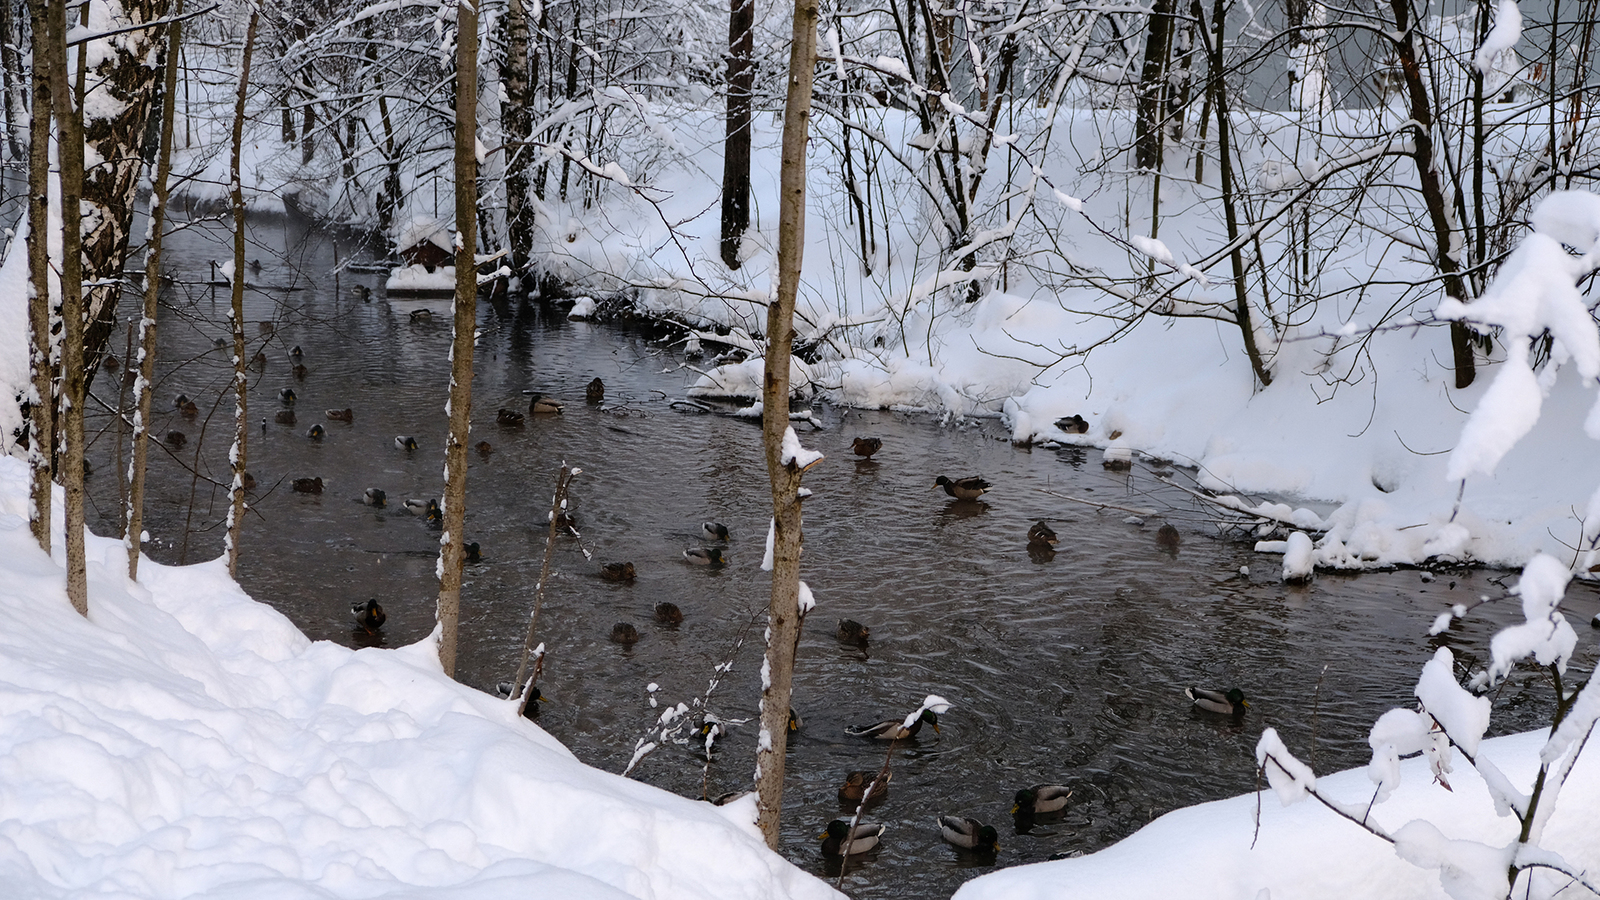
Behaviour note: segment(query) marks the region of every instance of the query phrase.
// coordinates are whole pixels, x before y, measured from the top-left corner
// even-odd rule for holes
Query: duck
[[[908,727],[900,719],[883,721],[869,725],[846,727],[846,733],[854,736],[871,738],[881,740],[897,740],[908,739],[916,736],[924,722],[929,723],[937,734],[939,730],[937,714],[930,709],[924,709],[919,717]]]
[[[475,541],[468,542],[463,545],[463,560],[467,563],[478,563],[482,562],[482,552],[480,544]]]
[[[296,364],[302,364],[304,355],[302,349],[299,345],[294,345],[289,352],[289,356],[292,362]]]
[[[610,633],[609,639],[613,642],[627,646],[631,645],[639,640],[639,633],[636,627],[629,623],[619,622],[614,625]]]
[[[726,723],[713,713],[708,712],[695,722],[692,733],[704,740],[704,748],[709,751],[719,739],[728,733],[728,728]]]
[[[175,407],[182,416],[187,419],[191,419],[195,418],[198,412],[198,407],[196,403],[185,395],[179,394],[175,401]]]
[[[286,425],[294,425],[296,422],[296,415],[293,409],[286,409],[275,412],[274,420],[277,424]]]
[[[885,824],[861,822],[852,827],[848,821],[841,819],[835,819],[829,823],[824,832],[819,836],[822,840],[821,851],[825,856],[838,857],[844,856],[848,844],[848,854],[854,855],[866,852],[879,845],[881,836],[887,828]]]
[[[408,498],[403,501],[403,508],[406,512],[423,517],[431,516],[439,511],[439,505],[433,498],[423,499]]]
[[[279,390],[278,397],[281,403],[286,406],[292,406],[296,401],[296,392],[291,388],[286,387]]]
[[[493,449],[492,445],[487,440],[481,440],[474,445],[474,449],[478,452],[481,457],[486,458],[492,453]]]
[[[375,598],[364,601],[359,601],[352,605],[351,611],[358,625],[369,633],[375,632],[386,622],[386,613]]]
[[[1053,546],[1059,543],[1057,534],[1041,519],[1031,527],[1027,533],[1029,546]]]
[[[1055,421],[1055,426],[1062,431],[1069,434],[1085,434],[1088,430],[1088,422],[1078,413],[1071,416],[1061,418]]]
[[[297,478],[293,480],[292,487],[295,492],[313,494],[321,494],[323,491],[323,480],[319,477],[312,478]]]
[[[787,724],[787,731],[791,733],[798,732],[803,726],[803,721],[791,706],[788,713]]]
[[[242,473],[241,484],[244,489],[248,491],[253,491],[257,486],[257,482],[254,476],[247,471]]]
[[[840,619],[838,625],[837,638],[840,642],[863,647],[868,644],[870,637],[870,629],[866,625],[850,619]]]
[[[852,452],[856,455],[870,460],[872,456],[882,448],[882,440],[877,437],[864,438],[855,436],[852,443]]]
[[[433,314],[431,310],[427,308],[421,308],[410,311],[408,317],[410,322],[415,324],[431,322]]]
[[[120,366],[119,360],[113,355],[108,354],[104,358],[103,366],[107,372],[116,372]]]
[[[660,601],[655,604],[653,610],[655,620],[661,624],[676,627],[683,622],[684,616],[680,608],[675,604],[668,601]]]
[[[251,259],[248,263],[248,268],[252,274],[259,274],[262,269],[262,262],[258,259]]]
[[[328,420],[349,423],[353,422],[353,408],[346,408],[341,410],[337,409],[329,409],[325,411],[325,415]]]
[[[166,435],[166,442],[176,450],[185,446],[187,442],[187,437],[185,433],[177,430],[171,430]]]
[[[264,351],[258,351],[250,360],[251,366],[259,370],[264,369],[267,363],[267,358]]]
[[[1170,551],[1176,551],[1181,541],[1181,535],[1177,528],[1169,523],[1165,523],[1157,530],[1157,545],[1162,549]]]
[[[707,521],[702,524],[702,533],[706,538],[725,542],[729,540],[729,530],[726,525],[717,522]]]
[[[1241,717],[1249,706],[1240,688],[1231,688],[1225,692],[1200,688],[1190,687],[1185,689],[1185,696],[1191,700],[1195,708],[1208,712]]]
[[[1014,816],[1042,814],[1056,812],[1064,809],[1073,791],[1064,786],[1053,784],[1040,784],[1018,790],[1014,798],[1014,803],[1010,813]]]
[[[415,451],[419,446],[416,438],[408,435],[400,435],[395,437],[394,444],[397,449],[408,451]]]
[[[291,368],[291,372],[297,380],[304,380],[308,373],[307,367],[302,364],[296,363]]]
[[[275,333],[275,323],[269,320],[260,320],[258,323],[258,333],[269,335]]]
[[[500,408],[497,412],[496,420],[499,425],[503,426],[514,427],[524,425],[525,417],[523,414],[507,408]]]
[[[867,807],[876,805],[886,800],[891,773],[884,773],[879,778],[879,772],[867,770],[857,770],[848,773],[844,783],[839,789],[837,795],[840,802],[845,804],[860,805],[865,797]],[[866,793],[870,784],[871,794]]]
[[[531,720],[537,720],[540,712],[539,703],[550,701],[542,694],[536,685],[529,688],[529,694],[526,701],[522,706],[522,715]]]
[[[712,547],[701,547],[697,548],[690,548],[683,551],[683,558],[688,562],[695,565],[718,567],[725,565],[727,561],[723,556],[722,548]]]
[[[941,835],[945,841],[961,849],[974,850],[989,853],[999,852],[998,834],[995,828],[968,817],[942,816],[937,820]]]
[[[357,284],[352,288],[357,299],[364,303],[370,302],[371,296],[371,289],[367,285],[361,284]]]
[[[959,500],[976,500],[992,486],[979,476],[970,476],[953,480],[943,475],[936,477],[935,487],[942,486],[948,495]]]
[[[320,424],[313,424],[308,431],[306,436],[310,439],[320,441],[325,437],[325,428]]]
[[[364,505],[376,507],[382,507],[386,506],[386,492],[381,489],[375,488],[366,488],[362,500]]]
[[[585,387],[585,398],[587,404],[596,405],[603,403],[605,394],[605,386],[601,378],[596,377]]]
[[[604,564],[601,568],[600,575],[603,580],[615,582],[632,582],[636,575],[634,564],[630,562],[613,562]]]
[[[537,392],[532,392],[530,400],[529,413],[535,415],[542,415],[559,414],[564,410],[564,405]]]

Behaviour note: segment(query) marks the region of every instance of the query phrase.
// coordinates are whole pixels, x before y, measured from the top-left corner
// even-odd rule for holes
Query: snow
[[[1522,16],[1515,0],[1499,0],[1494,18],[1495,23],[1474,57],[1474,65],[1480,73],[1487,75],[1494,70],[1497,59],[1502,53],[1511,49],[1521,37]]]
[[[127,581],[121,541],[88,536],[89,617],[78,616],[66,601],[61,561],[44,556],[27,531],[26,467],[12,458],[0,461],[0,691],[0,864],[8,896],[46,898],[87,896],[272,898],[310,897],[506,898],[536,896],[601,898],[836,898],[832,889],[766,850],[749,809],[693,802],[586,766],[508,703],[452,681],[440,671],[431,638],[408,648],[355,650],[305,639],[285,617],[245,595],[227,576],[224,559],[181,568],[140,561],[141,582]]]

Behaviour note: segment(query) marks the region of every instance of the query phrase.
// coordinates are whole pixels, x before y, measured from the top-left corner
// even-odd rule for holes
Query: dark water
[[[783,853],[809,871],[827,872],[815,838],[842,810],[834,794],[847,771],[882,766],[886,747],[844,735],[846,725],[906,715],[930,692],[955,704],[940,725],[894,751],[890,799],[867,817],[891,825],[883,847],[852,865],[844,886],[855,897],[941,897],[991,867],[1101,849],[1170,809],[1253,790],[1252,748],[1263,726],[1278,727],[1291,748],[1322,772],[1365,763],[1367,728],[1388,707],[1408,704],[1420,668],[1441,641],[1484,658],[1490,633],[1516,613],[1513,603],[1489,606],[1439,640],[1426,637],[1427,624],[1445,605],[1501,593],[1507,573],[1481,571],[1321,576],[1307,588],[1280,584],[1277,557],[1253,554],[1248,543],[1219,539],[1208,516],[1140,463],[1127,475],[1105,472],[1096,451],[1015,448],[988,422],[942,425],[924,415],[817,408],[821,428],[802,437],[829,458],[807,477],[805,576],[820,602],[801,639],[794,705],[805,722],[789,749]],[[578,533],[557,541],[538,637],[549,646],[541,725],[593,766],[620,772],[656,718],[646,686],[664,703],[694,702],[723,660],[734,661],[707,704],[724,719],[741,720],[704,768],[704,754],[670,742],[640,763],[635,777],[690,797],[744,788],[752,773],[761,625],[735,654],[733,645],[765,608],[768,580],[758,568],[770,509],[756,425],[675,405],[695,376],[692,365],[647,331],[573,323],[535,304],[481,305],[472,438],[492,443],[491,455],[471,455],[467,538],[483,545],[484,561],[466,568],[459,679],[487,690],[514,674],[543,556],[549,500],[562,462],[583,468],[572,489]],[[419,301],[360,300],[354,285],[378,286],[379,276],[331,272],[351,252],[332,237],[263,224],[253,234],[263,283],[289,289],[247,293],[247,334],[269,361],[251,383],[250,429],[249,466],[259,483],[242,543],[242,583],[313,637],[352,645],[374,641],[351,627],[350,603],[377,596],[390,616],[379,642],[397,647],[432,630],[437,534],[398,508],[401,498],[437,497],[441,487],[449,319],[412,322]],[[186,448],[154,454],[148,520],[155,559],[199,561],[220,554],[225,496],[188,467],[224,481],[232,401],[222,396],[228,363],[211,341],[225,333],[226,289],[178,283],[164,308],[156,432],[185,431]],[[1496,732],[1533,728],[1550,709],[1544,677],[1518,671],[1497,701]],[[1015,790],[1045,781],[1074,788],[1067,815],[1019,835],[1007,814]],[[971,815],[1001,828],[998,863],[943,845],[934,823],[943,814]],[[218,229],[186,231],[168,257],[181,280],[207,281],[210,260],[227,254]],[[102,412],[91,485],[105,534],[116,511],[115,432]],[[1191,710],[1181,691],[1189,685],[1243,688],[1253,705],[1243,724]],[[694,568],[680,559],[708,518],[729,525],[728,568]],[[525,389],[566,399],[566,413],[507,429],[494,423],[497,407],[526,408]],[[956,503],[932,486],[938,474],[981,474],[996,485],[981,503]],[[1053,559],[1030,558],[1024,534],[1041,517],[1062,536]],[[834,640],[839,617],[868,623],[873,637],[866,651]],[[855,462],[848,449],[854,435],[879,435],[885,447],[874,462]],[[1575,586],[1568,601],[1577,626],[1597,611],[1593,589]],[[634,584],[607,583],[596,574],[607,561],[634,562]],[[281,387],[296,390],[297,425],[273,424]],[[676,629],[652,621],[654,602],[676,602],[686,617]],[[1177,553],[1158,548],[1154,529],[1166,520],[1183,530]],[[632,622],[643,637],[629,649],[607,639],[614,623]],[[607,386],[604,406],[583,403],[583,385],[599,376]],[[1140,521],[1062,497],[1156,512]],[[200,416],[188,422],[171,405],[180,391],[198,400]],[[368,486],[386,490],[391,506],[377,511],[357,501]],[[292,493],[290,478],[322,477],[321,497]],[[118,378],[101,375],[95,391],[113,407]],[[325,408],[354,408],[353,424],[325,420]],[[304,378],[290,372],[290,347],[303,347]],[[418,451],[396,450],[395,434],[416,435]],[[1595,652],[1585,644],[1576,668],[1591,669]],[[313,423],[328,429],[320,443],[304,436]]]

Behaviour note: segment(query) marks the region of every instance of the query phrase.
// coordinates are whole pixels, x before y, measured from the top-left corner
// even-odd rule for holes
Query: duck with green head
[[[1057,812],[1064,809],[1072,793],[1070,789],[1062,785],[1054,784],[1040,784],[1017,791],[1011,811],[1012,816],[1035,815]]]
[[[880,740],[901,740],[915,737],[924,723],[931,725],[936,733],[939,733],[938,716],[932,709],[924,709],[908,726],[904,720],[889,720],[868,725],[847,727],[846,732],[852,736],[865,737]]]
[[[885,824],[860,822],[852,828],[849,821],[842,819],[834,819],[820,836],[822,843],[822,852],[825,856],[836,857],[864,853],[879,845],[881,836],[886,829]]]
[[[1185,696],[1191,700],[1195,708],[1207,712],[1238,717],[1242,717],[1249,704],[1245,699],[1243,692],[1238,688],[1232,688],[1224,692],[1193,687],[1185,688]]]
[[[943,475],[936,477],[935,486],[942,487],[949,496],[959,500],[976,500],[991,487],[990,483],[978,476],[969,476],[957,479],[952,479]]]
[[[937,820],[942,838],[947,842],[958,848],[986,853],[996,853],[1000,850],[997,831],[993,826],[985,825],[970,817],[942,816]]]

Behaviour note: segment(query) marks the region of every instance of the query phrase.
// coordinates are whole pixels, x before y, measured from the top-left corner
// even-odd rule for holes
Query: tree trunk
[[[750,220],[752,121],[753,90],[755,71],[753,58],[754,0],[731,0],[728,37],[726,129],[721,214],[721,258],[730,270],[741,266],[739,251]]]
[[[802,470],[793,460],[783,461],[783,444],[788,424],[794,310],[802,262],[806,192],[806,151],[810,121],[818,13],[818,0],[795,0],[788,88],[781,156],[777,297],[769,307],[763,397],[763,439],[771,489],[774,536],[767,647],[755,778],[758,794],[758,824],[770,848],[778,847],[793,667],[801,616],[799,605],[799,568],[802,514],[799,490]]]
[[[3,87],[9,148],[12,160],[19,159],[23,156],[23,144],[31,130],[28,124],[29,114],[23,88],[24,81],[18,49],[18,40],[14,20],[12,2],[0,2],[0,75],[3,79]]]
[[[1135,163],[1138,168],[1159,170],[1161,165],[1163,121],[1167,107],[1166,73],[1173,25],[1173,0],[1155,0],[1147,21],[1145,49],[1136,111],[1135,130]]]
[[[449,434],[447,438],[439,596],[437,606],[440,664],[446,674],[454,676],[460,602],[466,489],[466,466],[470,419],[477,281],[475,254],[477,246],[476,223],[477,188],[476,135],[478,29],[476,6],[464,0],[456,7],[457,25],[455,156],[456,275],[450,388],[448,408]]]
[[[230,191],[234,226],[230,321],[232,329],[234,383],[236,404],[234,441],[230,455],[232,477],[225,543],[230,577],[238,578],[239,541],[246,507],[244,481],[247,459],[248,418],[247,413],[248,382],[243,319],[243,301],[246,266],[245,255],[245,206],[242,188],[241,161],[244,122],[253,47],[256,37],[259,15],[252,7],[245,38],[234,115],[230,164]]]
[[[530,273],[535,217],[529,199],[531,181],[528,171],[528,160],[532,158],[527,142],[531,139],[532,111],[535,100],[531,92],[528,20],[523,0],[508,0],[505,19],[507,50],[501,76],[507,101],[502,105],[503,119],[502,130],[509,149],[506,163],[507,207],[507,231],[512,270],[519,279]]]
[[[83,263],[86,283],[95,286],[85,294],[87,321],[83,350],[86,359],[99,359],[114,329],[121,274],[125,266],[138,186],[143,174],[143,145],[162,70],[151,63],[160,56],[161,27],[128,30],[111,39],[96,40],[87,69],[89,96],[83,108],[93,111],[110,110],[110,114],[93,114],[83,120],[83,136],[97,163],[85,171],[82,195],[84,204]],[[123,0],[120,6],[127,20],[117,26],[145,24],[166,16],[170,0]]]
[[[156,343],[156,323],[161,282],[161,255],[168,198],[174,128],[177,74],[182,38],[183,0],[177,0],[174,15],[179,19],[168,26],[160,136],[156,173],[152,186],[150,237],[145,262],[145,288],[143,312],[139,325],[137,396],[137,413],[134,420],[129,498],[126,513],[125,543],[127,548],[129,578],[136,580],[142,541],[142,520]]]
[[[52,320],[56,314],[50,288],[50,264],[48,252],[50,173],[49,150],[55,69],[49,62],[49,14],[44,0],[29,0],[28,8],[32,25],[31,48],[34,62],[29,154],[29,195],[28,214],[30,367],[34,394],[28,405],[28,434],[31,477],[30,500],[30,525],[35,539],[46,553],[50,553],[56,428]]]
[[[1454,256],[1455,232],[1434,152],[1433,135],[1434,115],[1415,50],[1414,32],[1409,21],[1409,0],[1390,0],[1399,39],[1394,41],[1408,100],[1413,136],[1413,160],[1418,171],[1419,183],[1433,231],[1436,265],[1442,275],[1446,295],[1463,303],[1468,300],[1459,260]],[[1450,331],[1456,389],[1464,389],[1475,381],[1475,366],[1470,331],[1463,322],[1451,322]],[[1466,246],[1464,234],[1460,246]]]
[[[84,452],[84,398],[87,390],[84,369],[84,325],[82,211],[84,204],[80,203],[84,182],[84,133],[80,119],[81,99],[72,96],[67,75],[65,39],[66,21],[64,0],[48,0],[47,66],[53,85],[62,89],[52,92],[59,139],[58,162],[61,182],[62,234],[61,290],[63,327],[61,349],[62,451],[59,472],[65,491],[65,534],[68,598],[79,613],[87,616],[87,589],[85,565]]]

